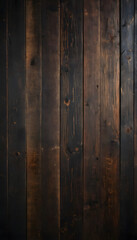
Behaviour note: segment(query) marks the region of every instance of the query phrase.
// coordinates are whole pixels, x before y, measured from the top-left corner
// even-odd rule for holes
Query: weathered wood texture
[[[7,174],[8,182],[8,235],[9,239],[19,239],[23,240],[26,239],[26,142],[25,119],[25,1],[8,0],[8,40],[8,60],[7,58],[8,66],[8,106],[8,170],[8,176]]]
[[[137,239],[137,60],[137,2],[132,0],[26,0],[0,0],[0,7],[0,240],[92,240],[128,240]]]
[[[61,3],[61,239],[67,240],[68,239],[75,239],[80,240],[82,237],[82,219],[83,201],[82,197],[83,193],[83,158],[82,154],[83,138],[83,5],[82,0],[72,0],[68,1],[64,0]]]
[[[42,182],[42,239],[54,240],[58,240],[60,235],[60,0],[42,0],[42,62],[42,150],[42,173],[41,171]]]
[[[101,93],[101,114],[100,118],[101,130],[101,139],[100,137],[101,147],[100,151],[101,159],[101,196],[102,218],[102,238],[111,240],[118,239],[119,229],[119,167],[119,82],[120,84],[119,60],[119,0],[113,1],[103,0],[105,1],[101,1],[100,12],[101,16],[100,17],[101,41],[100,39],[101,50],[100,48],[101,55],[100,59],[101,63],[100,67]]]
[[[90,0],[85,0],[84,3],[84,235],[83,233],[84,238],[88,240],[93,239],[101,239],[101,229],[102,224],[100,220],[101,214],[101,172],[100,164],[101,166],[100,151],[100,86],[101,88],[100,81],[100,1],[98,0],[88,1]]]
[[[42,88],[41,65],[41,0],[27,0],[26,3],[26,118],[27,140],[27,233],[28,239],[39,240],[41,233],[41,129],[41,98]]]
[[[137,2],[135,2],[134,8],[135,6],[134,13],[135,13],[134,20],[134,37],[135,35],[134,42],[134,47],[132,51],[132,52],[134,59],[134,77],[134,82],[132,82],[133,86],[132,84],[134,95],[133,99],[134,103],[133,105],[134,107],[133,111],[134,117],[134,129],[132,131],[134,135],[134,169],[132,170],[134,174],[134,205],[132,210],[134,213],[134,236],[137,236]],[[132,183],[133,185],[133,182]]]
[[[7,188],[8,184],[8,180],[7,173],[8,175],[7,166],[7,157],[8,159],[7,152],[7,125],[8,121],[7,106],[7,58],[7,43],[6,38],[7,32],[7,28],[6,24],[7,20],[7,14],[6,9],[7,11],[7,5],[5,0],[1,0],[3,1],[0,1],[0,239],[4,238],[6,234],[7,230],[7,211],[8,197]]]
[[[133,223],[134,217],[133,200],[134,194],[133,190],[134,186],[133,184],[134,178],[133,174],[134,168],[134,141],[133,143],[134,135],[133,131],[134,127],[133,119],[134,117],[133,109],[134,105],[133,102],[134,70],[134,52],[133,54],[134,48],[134,0],[129,1],[123,0],[121,2],[121,209],[120,207],[121,212],[120,217],[121,215],[120,223],[121,221],[121,238],[126,239],[131,239],[133,232]]]

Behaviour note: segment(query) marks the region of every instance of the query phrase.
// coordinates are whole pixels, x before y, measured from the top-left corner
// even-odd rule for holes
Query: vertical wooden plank
[[[121,221],[120,219],[121,227],[121,238],[130,239],[133,231],[133,174],[134,164],[133,160],[134,156],[133,147],[134,143],[133,142],[133,86],[134,68],[133,64],[134,38],[134,1],[122,0],[121,3],[121,213]]]
[[[28,240],[36,240],[40,239],[41,223],[40,218],[41,220],[41,175],[40,177],[41,171],[41,0],[27,0],[26,3],[26,98],[27,102],[26,109],[27,134],[27,234]]]
[[[137,239],[137,2],[135,1],[134,18],[135,18],[134,23],[134,69],[134,90],[133,88],[134,94],[134,110],[133,108],[134,114],[134,234]]]
[[[42,239],[55,240],[59,240],[60,230],[60,0],[42,0],[42,169],[42,233]]]
[[[101,18],[100,22],[101,30],[101,91],[101,166],[102,188],[102,193],[101,197],[102,201],[102,239],[114,240],[118,239],[119,229],[119,117],[119,77],[120,73],[119,72],[119,0],[113,1],[104,0],[100,2],[101,4]]]
[[[87,0],[84,0],[84,239],[88,240],[92,239],[96,240],[96,239],[100,240],[102,236],[101,235],[101,226],[102,226],[100,214],[101,215],[100,207],[101,209],[101,199],[100,166],[101,162],[100,161],[100,0],[95,0],[91,1]]]
[[[6,37],[7,21],[7,11],[6,13],[7,7],[7,3],[5,0],[1,0],[3,1],[0,1],[0,239],[6,239],[7,233],[7,205],[8,201],[7,186],[7,120],[8,122],[7,115],[7,106],[8,102],[7,95],[7,70],[6,72],[7,64],[6,60],[7,50],[7,41]]]
[[[8,39],[9,37],[8,46],[8,120],[9,118],[8,125],[8,210],[9,232],[9,239],[17,239],[26,240],[26,148],[25,125],[25,1],[8,0]]]
[[[82,239],[82,219],[83,197],[83,174],[82,170],[83,166],[82,148],[83,140],[83,1],[71,0],[70,1],[62,0],[61,3],[61,239],[69,240],[74,239]]]

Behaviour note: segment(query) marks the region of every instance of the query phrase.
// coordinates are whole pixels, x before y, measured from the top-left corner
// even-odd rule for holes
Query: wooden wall
[[[137,4],[136,0],[0,0],[0,240],[11,240],[137,240]]]

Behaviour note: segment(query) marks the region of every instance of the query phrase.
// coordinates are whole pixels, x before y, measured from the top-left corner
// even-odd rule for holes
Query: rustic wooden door
[[[128,240],[137,239],[137,0],[0,0],[0,240],[121,240]]]

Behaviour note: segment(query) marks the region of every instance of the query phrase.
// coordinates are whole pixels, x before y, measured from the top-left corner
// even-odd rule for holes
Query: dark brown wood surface
[[[28,239],[39,240],[41,233],[41,129],[41,95],[42,91],[41,60],[41,14],[41,0],[27,0],[26,3],[26,118],[27,140],[27,193],[27,235]]]
[[[5,0],[1,1],[0,2],[0,214],[0,237],[1,239],[5,237],[6,234],[7,236],[7,217],[8,211],[7,213],[8,198],[8,194],[7,190],[8,184],[8,176],[7,178],[8,173],[7,169],[8,165],[7,158],[8,158],[7,154],[7,126],[8,122],[7,105],[7,43],[6,38],[7,32],[7,28],[6,24],[7,20],[7,11],[6,13],[7,8],[7,4]]]
[[[100,80],[100,1],[96,0],[92,1],[86,0],[84,2],[84,232],[83,236],[88,240],[92,239],[97,240],[101,239],[101,232],[102,224],[100,220],[101,214],[101,170],[100,147],[100,87],[101,89]]]
[[[83,156],[82,152],[83,142],[83,11],[83,7],[82,0],[72,0],[68,1],[64,0],[61,3],[61,212],[61,240],[74,239],[78,240],[82,239],[82,221],[83,201],[82,197],[83,193]]]
[[[120,218],[121,226],[121,238],[127,239],[131,238],[133,234],[134,218],[134,208],[133,210],[134,200],[133,201],[134,194],[133,190],[134,188],[134,157],[134,122],[133,124],[134,114],[133,110],[134,106],[133,90],[134,82],[134,1],[121,0],[121,5],[121,190],[121,215],[120,213],[121,219]]]
[[[0,7],[0,240],[121,240],[137,240],[137,60],[137,21],[136,17],[137,7],[136,0],[0,0]]]
[[[26,237],[26,173],[26,145],[25,114],[25,50],[25,1],[23,0],[22,1],[8,0],[8,23],[7,21],[8,27],[7,37],[8,45],[8,53],[7,60],[8,68],[7,72],[8,76],[8,121],[8,137],[7,135],[8,143],[8,171],[7,175],[8,183],[8,238],[10,239],[19,240],[17,239],[24,240]]]
[[[101,130],[101,138],[100,136],[101,146],[100,152],[101,160],[101,190],[102,224],[102,239],[108,239],[112,240],[118,239],[119,225],[119,120],[120,122],[119,113],[119,89],[120,83],[119,60],[120,55],[119,52],[119,0],[112,1],[108,4],[108,0],[103,0],[105,1],[101,1],[100,22],[101,36],[100,40],[101,50],[100,48],[101,55],[100,59],[101,63],[100,67],[101,95],[101,114],[100,118]]]
[[[60,235],[60,0],[42,0],[42,62],[42,143],[41,147],[42,155],[42,170],[41,174],[42,198],[42,239],[54,240],[58,240]]]

